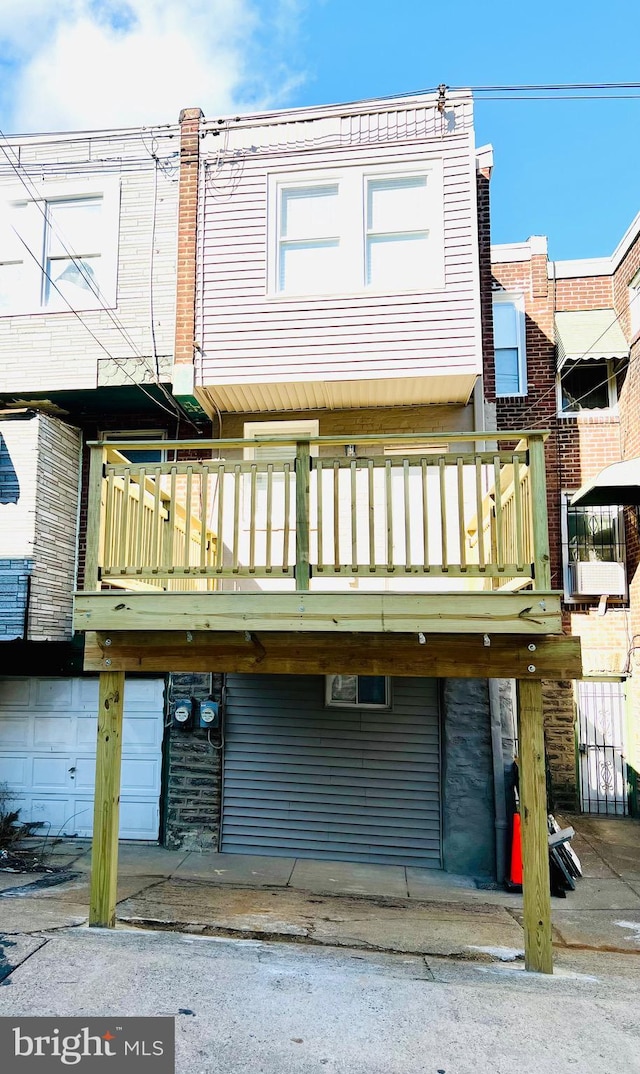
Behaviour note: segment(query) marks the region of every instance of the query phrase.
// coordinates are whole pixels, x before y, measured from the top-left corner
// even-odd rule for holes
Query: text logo
[[[52,1018],[46,1017],[8,1018],[0,1018],[0,1070],[5,1074],[46,1074],[71,1068],[90,1074],[100,1071],[104,1074],[110,1070],[117,1074],[175,1074],[175,1024],[173,1018]]]

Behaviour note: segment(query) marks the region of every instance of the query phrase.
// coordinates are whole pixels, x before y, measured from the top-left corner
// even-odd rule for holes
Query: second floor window
[[[420,170],[401,172],[384,170],[370,173],[360,168],[324,176],[315,172],[306,179],[272,178],[270,227],[276,240],[271,242],[270,287],[271,294],[314,295],[372,291],[386,293],[437,289],[444,286],[443,215],[441,163],[437,161]]]
[[[505,293],[499,293],[493,296],[493,316],[495,367],[495,391],[497,396],[521,396],[527,394],[527,374],[526,369],[524,301],[522,296]]]
[[[617,402],[616,381],[613,361],[604,359],[583,360],[567,362],[560,373],[560,413],[576,413],[580,411],[606,410],[615,407]]]
[[[117,201],[114,188],[68,196],[47,189],[45,196],[31,200],[10,200],[3,206],[0,215],[0,315],[92,309],[115,305],[115,292],[118,230]]]

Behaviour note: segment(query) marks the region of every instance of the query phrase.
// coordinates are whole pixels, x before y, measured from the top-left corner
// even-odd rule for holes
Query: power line
[[[577,362],[587,358],[600,341],[630,308],[632,303],[640,296],[640,291],[636,291],[623,307],[611,323],[604,329],[593,343],[576,359],[571,360]],[[551,395],[556,393],[556,383],[537,398],[519,417],[519,421],[525,419],[527,415],[537,409],[540,404]],[[609,384],[609,376],[605,380],[590,389],[573,401],[577,403],[588,397],[594,391]],[[627,370],[640,356],[640,352],[634,359],[628,358],[626,363],[619,371]],[[545,423],[547,419],[541,418],[531,425],[532,428]],[[556,375],[560,370],[556,369]]]
[[[171,411],[154,400],[163,410],[175,417],[187,420],[192,427],[197,429],[196,425],[180,406],[160,380],[154,327],[152,322],[151,329],[156,370],[152,367],[135,343],[128,331],[114,312],[105,305],[98,287],[84,266],[67,245],[59,229],[40,202],[40,193],[30,177],[27,177],[30,188],[21,172],[20,162],[16,165],[7,152],[4,145],[0,144],[0,149],[30,197],[32,203],[37,207],[43,218],[44,224],[55,232],[65,251],[98,301],[101,309],[110,319],[136,357],[156,381],[156,385],[172,407]],[[99,340],[52,279],[45,267],[27,245],[13,226],[13,230],[34,259],[45,276],[70,309],[113,361],[117,363],[133,383],[137,383],[124,369],[119,359],[115,358]],[[154,170],[155,181],[154,188],[154,211],[152,235],[152,243],[155,236],[155,221],[157,190],[157,158]],[[6,142],[5,134],[0,129],[0,138]],[[148,398],[155,399],[152,395],[142,389]]]

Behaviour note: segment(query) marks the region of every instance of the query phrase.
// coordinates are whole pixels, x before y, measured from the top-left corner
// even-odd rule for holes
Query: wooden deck
[[[550,591],[543,433],[480,434],[355,436],[350,443],[327,437],[296,439],[261,437],[251,440],[158,442],[163,461],[142,464],[130,461],[126,451],[154,447],[148,443],[93,444],[84,589],[75,596],[74,628],[82,631],[251,630],[308,632],[561,634],[560,594]]]

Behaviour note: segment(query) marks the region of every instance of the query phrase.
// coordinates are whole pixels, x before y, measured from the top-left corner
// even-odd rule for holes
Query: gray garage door
[[[324,677],[250,676],[228,676],[224,776],[222,850],[231,852],[440,867],[440,816],[439,725],[436,681],[418,678],[392,680],[392,711],[324,707],[325,683]]]

